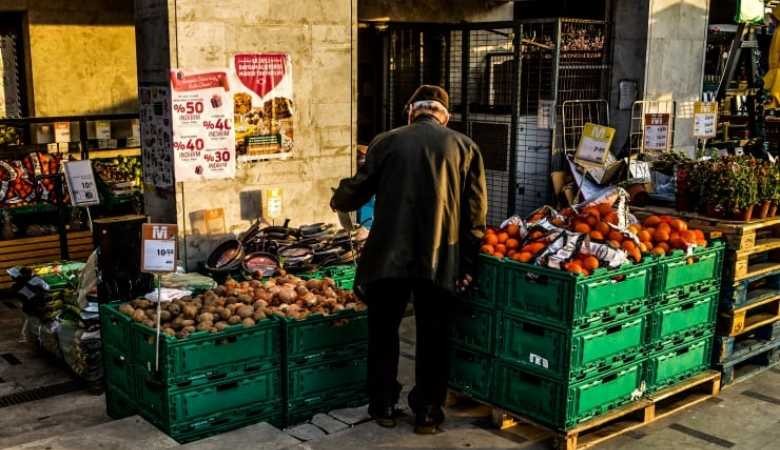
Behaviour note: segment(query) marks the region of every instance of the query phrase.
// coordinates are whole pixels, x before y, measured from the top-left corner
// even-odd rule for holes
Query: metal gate
[[[480,146],[486,166],[489,200],[488,222],[495,225],[512,214],[525,215],[552,200],[550,173],[552,152],[561,102],[576,98],[603,97],[606,85],[603,67],[593,61],[604,62],[607,24],[601,22],[560,19],[449,25],[391,23],[387,35],[388,59],[385,92],[385,128],[389,129],[406,124],[405,103],[420,83],[443,85],[450,92],[451,116],[450,127],[468,135]],[[591,70],[572,69],[586,64]]]

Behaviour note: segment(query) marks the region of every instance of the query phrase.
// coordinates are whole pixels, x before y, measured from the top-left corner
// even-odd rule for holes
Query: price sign
[[[54,124],[55,142],[60,143],[67,143],[71,142],[70,123],[68,122],[55,122]]]
[[[575,155],[575,160],[577,163],[587,167],[604,167],[616,132],[616,129],[591,123],[586,123],[583,128],[583,132]]]
[[[179,69],[171,71],[172,105],[173,146],[175,177],[177,182],[232,178],[235,174],[236,163],[235,156],[236,146],[234,126],[233,101],[229,91],[229,83],[226,72],[214,71],[186,71]]]
[[[142,271],[148,273],[164,273],[175,272],[176,268],[177,240],[177,225],[169,224],[142,224]]]
[[[64,167],[67,186],[72,206],[83,207],[98,205],[100,202],[91,161],[89,160],[83,160],[79,161],[73,161],[65,163]]]
[[[717,136],[718,106],[718,102],[696,102],[694,105],[694,121],[693,136],[697,138],[709,139]]]
[[[657,151],[664,152],[670,150],[671,146],[670,131],[670,114],[666,113],[658,113],[654,114],[645,114],[644,119],[644,128],[643,151]]]

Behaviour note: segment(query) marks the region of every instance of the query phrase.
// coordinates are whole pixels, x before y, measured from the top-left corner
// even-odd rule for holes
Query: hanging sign
[[[604,167],[606,163],[616,130],[612,128],[587,122],[584,126],[581,138],[575,154],[575,161],[579,164],[588,167]]]
[[[167,273],[176,271],[177,229],[177,225],[171,224],[142,224],[142,240],[141,271],[147,273]]]
[[[230,86],[226,71],[203,71],[175,69],[170,72],[171,90],[172,94],[171,103],[172,117],[174,166],[175,180],[178,182],[233,178],[235,174],[235,133],[233,127],[233,104],[229,97]]]
[[[709,139],[717,136],[718,106],[718,102],[696,102],[694,105],[694,121],[693,136],[697,138]]]
[[[242,161],[282,158],[290,156],[293,149],[294,135],[294,112],[292,63],[289,53],[241,53],[234,55],[231,61],[231,84],[235,86],[233,97],[237,152]]]
[[[665,152],[671,149],[670,126],[670,113],[654,113],[652,114],[645,114],[644,119],[644,126],[643,151],[656,151]]]
[[[68,190],[72,205],[78,207],[85,207],[98,205],[100,202],[91,161],[89,160],[82,160],[78,161],[71,161],[64,164],[65,177]]]

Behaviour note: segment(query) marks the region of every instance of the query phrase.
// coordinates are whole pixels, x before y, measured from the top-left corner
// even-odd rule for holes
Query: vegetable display
[[[295,320],[303,320],[314,314],[326,316],[348,310],[363,311],[366,307],[352,292],[339,289],[330,278],[306,281],[291,275],[285,274],[261,282],[257,280],[239,282],[229,279],[222,285],[195,296],[187,297],[164,304],[160,313],[161,329],[164,334],[182,339],[197,331],[219,332],[232,325],[254,326],[258,322],[274,316]],[[156,305],[145,299],[137,299],[120,306],[119,310],[137,322],[152,328],[156,327],[157,314]]]

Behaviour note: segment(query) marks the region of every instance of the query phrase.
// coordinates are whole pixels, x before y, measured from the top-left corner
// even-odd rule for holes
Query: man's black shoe
[[[442,432],[440,427],[444,420],[444,413],[440,407],[425,407],[416,412],[414,433],[422,435],[434,435]]]
[[[375,420],[378,425],[385,428],[393,428],[397,426],[397,420],[398,412],[392,405],[387,407],[375,408],[369,407],[369,414],[373,420]]]

